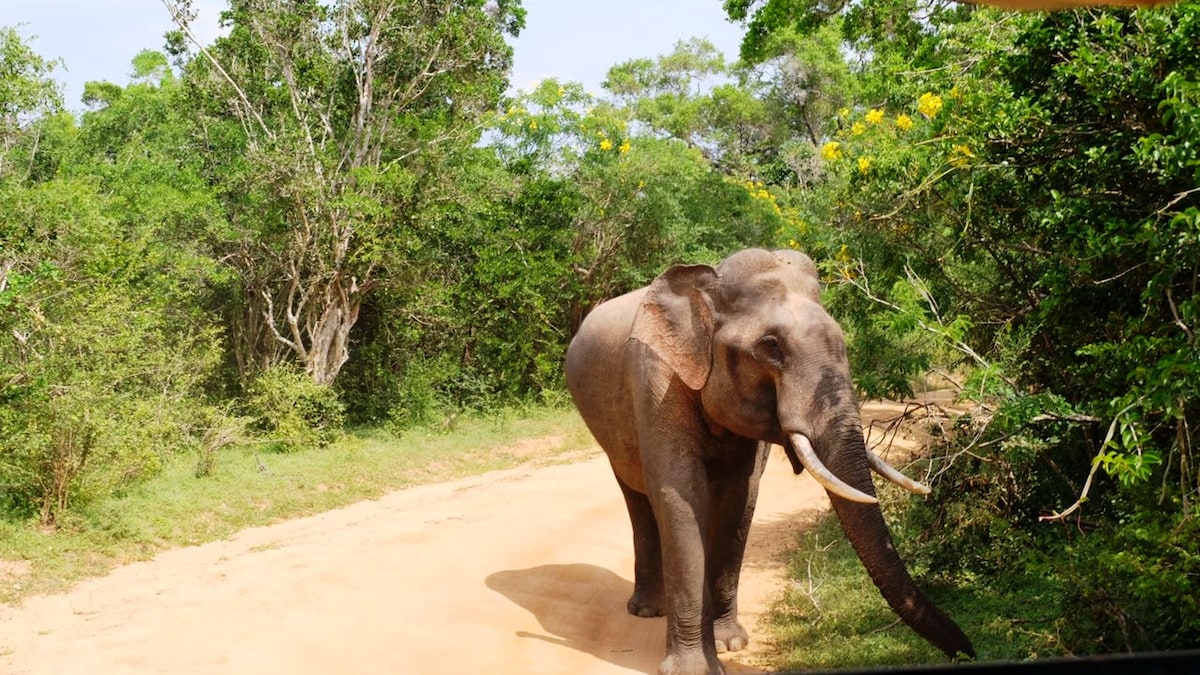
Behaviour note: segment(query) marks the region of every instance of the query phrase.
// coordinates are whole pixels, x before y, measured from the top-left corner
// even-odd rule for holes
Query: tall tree
[[[208,48],[198,44],[190,30],[190,0],[163,0],[180,28],[199,50],[187,71],[212,164],[235,235],[225,255],[242,279],[234,334],[240,366],[245,373],[269,367],[290,353],[317,383],[331,384],[349,357],[349,337],[365,296],[405,264],[405,249],[416,238],[409,228],[422,204],[438,197],[439,154],[477,142],[480,114],[495,107],[506,86],[512,51],[503,38],[521,30],[524,13],[518,0],[339,0],[329,4],[308,0],[233,0],[221,19],[229,34]],[[177,55],[184,41],[174,36]]]
[[[32,122],[47,114],[61,109],[62,101],[56,85],[49,76],[57,62],[42,58],[24,41],[14,28],[0,26],[0,179],[11,177],[24,178],[32,169],[32,148],[36,148],[40,127]]]
[[[0,80],[6,124],[0,179],[0,430],[0,507],[15,513],[35,512],[44,524],[53,525],[69,506],[123,486],[157,469],[163,455],[179,447],[202,404],[202,393],[219,352],[217,331],[195,311],[194,290],[203,288],[203,258],[184,253],[176,244],[188,240],[165,236],[203,215],[205,185],[189,179],[166,149],[171,146],[171,90],[153,85],[88,85],[89,100],[103,108],[86,114],[81,128],[72,116],[58,110],[57,91],[46,78],[47,63],[0,32]]]
[[[609,73],[610,88],[620,94],[615,101],[598,100],[584,93],[581,87],[548,80],[516,103],[500,121],[498,129],[498,152],[515,169],[528,173],[523,183],[570,207],[571,255],[575,276],[569,327],[572,332],[595,302],[638,287],[671,262],[719,259],[732,250],[749,245],[761,245],[786,222],[786,215],[762,184],[716,164],[721,155],[706,127],[695,120],[700,108],[693,95],[684,94],[698,78],[694,66],[708,58],[693,61],[685,46],[678,69],[659,71],[653,62],[634,62]]]

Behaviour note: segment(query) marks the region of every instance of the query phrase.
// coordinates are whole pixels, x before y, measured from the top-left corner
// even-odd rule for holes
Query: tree
[[[56,525],[69,507],[120,488],[156,470],[165,455],[185,443],[187,427],[204,404],[202,393],[219,355],[217,330],[195,313],[195,289],[203,287],[202,262],[164,237],[188,210],[178,188],[184,184],[169,157],[164,161],[163,122],[154,115],[172,107],[153,105],[170,97],[150,84],[122,88],[91,86],[89,91],[104,91],[114,109],[88,113],[81,130],[70,116],[57,111],[57,94],[44,77],[46,63],[9,43],[3,53],[20,57],[0,65],[13,79],[7,85],[8,138],[0,163],[10,170],[0,176],[0,418],[0,506],[18,513],[34,512],[43,524]]]
[[[937,336],[926,354],[967,376],[962,392],[980,404],[961,443],[934,460],[943,482],[923,514],[929,546],[923,553],[944,576],[998,578],[1018,568],[1051,581],[1065,611],[1079,618],[1061,638],[1072,651],[1188,647],[1200,634],[1196,617],[1197,525],[1196,419],[1200,414],[1200,353],[1197,349],[1198,251],[1196,50],[1187,47],[1200,39],[1200,4],[1187,2],[1163,10],[1136,12],[1094,10],[1041,16],[1008,16],[984,10],[932,37],[940,68],[893,70],[891,92],[839,112],[840,126],[822,148],[828,181],[802,198],[828,227],[800,239],[825,251],[835,310],[848,317],[856,351],[917,334]],[[1050,528],[1067,518],[1086,527]]]
[[[133,59],[132,82],[123,87],[109,82],[86,82],[83,97],[91,109],[83,114],[78,130],[77,156],[61,171],[76,178],[94,180],[107,197],[103,205],[107,216],[117,222],[131,254],[142,257],[145,267],[155,272],[145,279],[153,284],[153,291],[174,320],[213,327],[220,325],[219,317],[202,310],[219,302],[211,296],[229,275],[217,262],[222,240],[229,228],[216,194],[204,175],[205,162],[193,149],[194,124],[187,112],[186,91],[161,52],[143,51]]]
[[[691,88],[690,65],[678,70],[668,92],[636,82],[638,77],[656,77],[653,64],[635,64],[610,76],[610,84],[635,70],[641,71],[615,87],[621,92],[618,100],[598,100],[584,93],[580,86],[545,80],[533,92],[514,103],[499,122],[498,153],[512,167],[522,173],[521,184],[535,186],[544,194],[550,184],[560,184],[552,193],[556,201],[570,205],[571,263],[575,276],[568,334],[572,334],[588,310],[601,300],[643,285],[666,265],[681,261],[715,261],[737,248],[765,244],[786,219],[786,215],[760,181],[729,175],[714,163],[716,156],[696,126],[687,126],[695,107],[692,97],[683,93]],[[657,120],[657,125],[642,124],[639,116]],[[678,136],[662,131],[673,125]]]
[[[33,169],[32,162],[37,146],[39,126],[29,124],[44,116],[61,110],[61,95],[49,74],[58,63],[39,57],[23,40],[14,28],[0,26],[0,180],[25,177]]]
[[[265,369],[290,353],[317,383],[332,383],[350,355],[350,334],[366,296],[388,280],[389,271],[404,265],[415,215],[433,196],[422,191],[439,188],[439,155],[478,140],[480,114],[494,108],[504,88],[512,53],[503,36],[516,34],[523,24],[523,11],[516,0],[436,2],[429,0],[342,0],[329,4],[275,0],[234,0],[222,20],[230,33],[192,59],[187,72],[215,180],[236,235],[225,254],[241,278],[236,300],[241,312],[234,329],[238,362],[245,374]],[[189,1],[163,0],[183,32],[189,31]]]

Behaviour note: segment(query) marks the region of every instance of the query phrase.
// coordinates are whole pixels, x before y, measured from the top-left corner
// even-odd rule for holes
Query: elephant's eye
[[[784,358],[782,348],[777,337],[772,335],[768,335],[759,340],[754,349],[754,357],[760,361],[775,365],[782,365]]]

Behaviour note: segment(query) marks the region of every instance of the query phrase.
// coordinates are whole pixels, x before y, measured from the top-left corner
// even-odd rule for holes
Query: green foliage
[[[1058,525],[1034,525],[1039,505],[1074,498],[1054,476],[1054,470],[1072,459],[1061,447],[1029,435],[1023,441],[1003,443],[999,452],[988,452],[983,462],[959,453],[953,465],[939,469],[941,478],[930,500],[908,511],[902,530],[914,533],[904,546],[906,559],[969,596],[995,595],[1003,608],[989,623],[1021,631],[1043,643],[1037,654],[1082,653],[1193,648],[1200,638],[1200,623],[1195,619],[1200,597],[1194,580],[1200,558],[1195,519],[1178,520],[1173,511],[1179,504],[1159,503],[1141,484],[1135,491],[1121,492],[1116,481],[1099,480],[1091,489],[1100,496],[1086,501],[1086,520],[1072,518]],[[1076,463],[1087,453],[1081,449],[1074,454]],[[1035,589],[1040,598],[1027,597]]]
[[[523,173],[522,185],[552,196],[564,208],[553,219],[569,228],[569,259],[577,274],[569,291],[580,293],[575,305],[570,308],[571,330],[595,302],[641,286],[672,262],[715,260],[740,247],[765,244],[786,220],[774,194],[718,158],[732,146],[720,145],[705,126],[698,126],[712,100],[693,86],[723,66],[705,42],[691,42],[654,62],[639,61],[616,66],[608,78],[616,100],[596,100],[577,87],[548,80],[527,96],[514,102],[498,120],[498,151],[509,166]]]
[[[1032,606],[1021,590],[1033,580],[1050,601],[1042,617],[1006,615],[990,626],[1037,637],[1029,653],[1069,653],[1194,646],[1200,639],[1190,610],[1197,602],[1194,531],[1200,479],[1194,467],[1200,379],[1197,333],[1198,208],[1197,52],[1185,46],[1200,41],[1200,4],[1184,2],[1156,12],[1091,11],[1022,15],[978,11],[935,15],[915,34],[896,22],[862,22],[858,19],[904,3],[859,3],[841,13],[848,48],[872,53],[856,70],[859,97],[839,111],[821,144],[822,182],[792,199],[802,225],[780,235],[822,258],[829,306],[846,327],[858,384],[867,394],[903,394],[905,381],[930,364],[955,377],[973,408],[933,457],[934,495],[912,512],[904,545],[921,568],[969,593],[999,594],[1007,604]],[[735,10],[782,8],[786,3],[727,3]],[[795,19],[805,32],[805,17],[773,17],[778,35]]]
[[[852,547],[846,542],[835,516],[827,514],[808,527],[787,559],[792,582],[783,598],[767,616],[777,648],[770,665],[777,670],[843,669],[858,670],[891,666],[944,663],[946,657],[895,617],[868,576]],[[1067,655],[1060,633],[1067,626],[1059,600],[1061,590],[1036,571],[1022,570],[997,584],[995,575],[959,576],[949,580],[923,574],[925,559],[902,552],[920,588],[963,627],[973,642],[980,661],[1021,661],[1033,658]],[[901,509],[902,505],[892,492],[885,497],[885,510]],[[906,522],[889,522],[892,531],[904,538]],[[1013,556],[1013,550],[1006,548],[996,555]]]
[[[0,420],[5,431],[0,440],[0,484],[4,484],[8,511],[35,511],[43,523],[54,524],[69,507],[123,488],[154,471],[181,436],[181,422],[190,418],[190,407],[219,355],[215,332],[201,327],[177,324],[140,289],[122,282],[112,265],[135,265],[133,260],[120,258],[120,242],[106,248],[104,238],[111,223],[87,208],[99,201],[87,185],[56,183],[45,189],[31,189],[5,195],[6,212],[23,224],[39,223],[56,232],[51,247],[30,247],[9,261],[11,284],[0,295],[0,326],[9,337],[0,346]]]
[[[1032,528],[993,507],[1003,503],[1002,485],[991,477],[1008,472],[1011,466],[988,469],[992,462],[977,462],[961,452],[927,499],[915,500],[893,488],[882,491],[884,509],[901,554],[920,587],[969,633],[981,661],[1011,661],[1130,650],[1193,649],[1198,636],[1195,580],[1198,550],[1194,520],[1172,527],[1169,517],[1149,511],[1118,529],[1104,530],[1084,521]],[[773,665],[781,670],[820,668],[857,668],[942,662],[945,658],[904,625],[895,620],[830,514],[805,531],[788,561],[792,582],[784,599],[768,615],[779,650]],[[1030,474],[1019,469],[1011,479],[1022,487]]]
[[[227,29],[213,45],[187,44],[191,2],[167,3],[182,32],[168,36],[170,57],[148,50],[135,56],[129,83],[88,82],[81,119],[59,113],[50,67],[10,32],[4,32],[3,141],[0,171],[0,315],[7,382],[41,381],[47,401],[68,391],[83,409],[108,410],[105,423],[133,419],[161,448],[152,458],[131,441],[129,461],[91,449],[108,438],[90,426],[53,432],[78,435],[89,458],[55,509],[83,507],[87,497],[128,489],[175,451],[195,453],[195,475],[212,476],[231,447],[266,440],[288,448],[330,442],[344,421],[403,427],[421,421],[453,422],[462,413],[558,396],[563,351],[574,329],[595,303],[644,284],[672,262],[716,261],[739,247],[767,244],[798,218],[782,184],[812,166],[811,141],[795,141],[824,108],[799,104],[803,86],[845,78],[829,33],[811,52],[823,58],[822,77],[778,87],[770,73],[738,71],[701,40],[683,43],[672,54],[615,67],[608,96],[592,97],[578,85],[548,81],[496,114],[512,53],[504,38],[523,26],[521,3],[308,3],[288,9],[254,0],[233,1],[222,19]],[[161,411],[176,422],[161,428],[108,400],[99,375],[77,387],[91,355],[127,341],[141,344],[135,360],[163,372],[191,362],[189,374],[120,391],[120,405]],[[47,409],[7,407],[5,426],[32,425]],[[50,331],[74,324],[103,344],[84,348]],[[67,350],[49,375],[38,378],[51,347]],[[49,445],[12,434],[11,446],[27,453]],[[34,481],[32,453],[9,473]],[[28,491],[7,506],[28,511],[35,497]],[[802,126],[782,120],[784,108],[806,114]],[[115,364],[95,370],[128,384]]]
[[[0,27],[0,151],[0,179],[14,172],[19,174],[30,160],[33,152],[29,136],[24,133],[27,121],[55,111],[61,107],[61,97],[54,82],[48,76],[58,63],[40,57],[21,38],[17,31],[10,27]]]
[[[912,313],[901,292],[916,280],[929,317],[917,320],[947,348],[959,353],[1002,388],[980,388],[980,395],[1017,396],[1015,384],[1063,400],[1077,415],[1119,419],[1119,432],[1101,457],[1101,465],[1131,484],[1147,480],[1170,448],[1190,455],[1189,424],[1197,386],[1194,318],[1196,254],[1194,226],[1195,128],[1189,117],[1187,74],[1196,72],[1192,56],[1178,45],[1194,36],[1196,7],[1188,2],[1171,11],[1156,13],[1081,13],[1086,22],[1056,16],[1006,18],[999,36],[1013,35],[1013,50],[998,54],[976,36],[991,31],[998,19],[986,11],[947,30],[945,60],[978,63],[939,93],[939,75],[929,75],[926,92],[901,109],[845,110],[841,129],[821,149],[830,171],[829,195],[813,201],[838,228],[828,247],[841,243],[862,259],[861,268],[844,270],[834,280],[858,290],[899,318]],[[870,290],[900,278],[887,294]],[[903,322],[891,326],[896,335],[905,335]]]
[[[241,378],[287,359],[296,360],[317,383],[332,384],[350,357],[351,332],[369,295],[392,281],[386,272],[421,262],[419,226],[426,210],[436,210],[452,186],[445,163],[478,142],[482,116],[494,108],[505,88],[512,52],[504,36],[521,29],[524,14],[518,2],[346,1],[286,5],[258,0],[235,0],[223,17],[229,31],[187,63],[184,78],[197,133],[192,147],[203,148],[204,169],[232,226],[217,246],[218,254],[236,270],[239,282],[226,296],[241,330],[230,331]],[[167,2],[182,30],[189,30],[189,1]]]
[[[278,365],[263,371],[248,386],[244,403],[245,413],[259,432],[280,451],[291,451],[310,446],[325,447],[341,436],[345,413],[344,406],[331,387],[314,382],[312,378],[294,366]]]
[[[196,477],[212,476],[216,466],[218,454],[230,447],[245,443],[249,438],[249,420],[231,413],[227,410],[220,407],[213,406],[203,408],[195,414],[196,419],[190,428],[186,430],[190,438],[190,444],[194,446],[197,457],[195,472]]]

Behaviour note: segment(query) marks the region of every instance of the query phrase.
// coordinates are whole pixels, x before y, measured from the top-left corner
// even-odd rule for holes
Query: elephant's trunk
[[[974,658],[975,654],[972,644],[957,624],[948,617],[917,588],[896,550],[878,504],[854,502],[831,493],[830,498],[845,533],[881,594],[902,620],[916,632],[953,659],[961,653]],[[869,452],[863,440],[861,426],[846,424],[834,442],[839,449],[827,455],[830,470],[851,486],[874,497],[871,473],[865,454]]]

